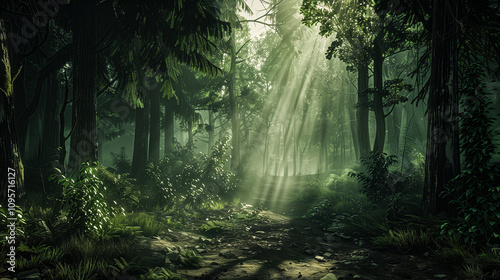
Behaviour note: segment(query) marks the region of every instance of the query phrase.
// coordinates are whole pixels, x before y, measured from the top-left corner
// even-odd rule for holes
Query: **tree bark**
[[[355,97],[350,94],[349,93],[348,102],[348,111],[347,109],[350,126],[350,129],[352,138],[352,142],[354,147],[355,153],[355,158],[357,161],[360,157],[358,136],[357,123],[356,117],[354,109],[354,102],[355,104],[354,98]]]
[[[148,102],[144,101],[144,108],[136,108],[135,134],[134,137],[134,148],[132,162],[132,169],[130,173],[132,177],[137,178],[143,175],[142,172],[145,168],[147,163],[148,147],[148,119],[149,113],[148,106]]]
[[[151,113],[150,127],[149,148],[149,161],[155,164],[159,163],[160,145],[160,90],[159,85],[155,83],[156,88],[154,88],[149,92]]]
[[[230,39],[231,43],[231,63],[229,77],[229,85],[228,89],[229,99],[232,136],[231,164],[231,169],[235,170],[239,169],[240,165],[240,125],[238,108],[236,98],[236,61],[235,38],[233,32]]]
[[[215,132],[215,127],[213,111],[211,110],[208,111],[209,119],[209,128],[210,126],[208,133],[208,141],[207,154],[210,155],[211,153],[212,148],[214,144],[215,138],[214,136]]]
[[[164,155],[166,156],[173,151],[174,147],[174,108],[176,100],[173,98],[166,98],[165,101],[165,117],[164,122],[165,120],[164,132],[165,136],[164,141]]]
[[[145,74],[143,70],[139,55],[141,42],[137,39],[134,43],[134,48],[132,51],[134,67],[137,74],[139,85],[137,89],[139,91],[139,95],[143,105],[143,108],[137,107],[136,110],[135,123],[134,146],[131,170],[130,175],[135,178],[139,178],[144,175],[144,170],[145,170],[148,158],[149,116],[149,93],[148,91],[149,85],[146,80]]]
[[[68,166],[70,170],[77,169],[82,162],[96,162],[98,158],[97,151],[97,108],[95,84],[96,84],[96,53],[95,49],[96,41],[96,14],[97,0],[77,0],[75,3],[77,11],[73,25],[73,89],[76,99],[73,104],[74,116],[73,122],[74,130],[71,136],[70,147],[70,154]]]
[[[449,1],[433,0],[432,49],[430,83],[428,102],[428,118],[427,145],[425,169],[425,184],[423,198],[423,206],[425,210],[433,214],[444,212],[453,213],[448,197],[444,198],[441,194],[448,182],[460,172],[460,160],[458,134],[458,66],[457,51],[458,25],[456,21],[459,7],[457,1]]]
[[[45,94],[45,105],[43,119],[42,145],[42,149],[44,156],[49,156],[55,153],[56,150],[59,146],[59,124],[57,119],[58,99],[59,95],[57,91],[56,81],[56,74],[51,74],[46,87]]]
[[[0,162],[3,167],[0,173],[1,184],[2,188],[0,192],[1,193],[2,203],[6,203],[9,188],[15,193],[16,203],[20,202],[17,198],[23,197],[24,189],[24,170],[18,146],[18,142],[15,123],[14,96],[13,74],[10,62],[8,45],[6,32],[3,19],[0,17],[0,107]]]
[[[358,107],[356,111],[357,116],[358,138],[360,158],[368,156],[370,152],[369,122],[369,108],[365,106],[368,102],[367,96],[365,92],[368,88],[369,77],[368,74],[368,66],[361,63],[358,67],[358,104],[364,104]]]
[[[385,137],[386,130],[384,109],[383,108],[383,99],[382,95],[383,85],[383,63],[382,42],[382,38],[378,35],[374,43],[374,86],[375,90],[373,99],[373,103],[374,111],[376,122],[376,131],[375,140],[374,144],[373,151],[383,153],[384,149]]]

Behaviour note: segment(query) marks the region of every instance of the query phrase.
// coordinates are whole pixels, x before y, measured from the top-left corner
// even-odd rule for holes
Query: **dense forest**
[[[499,143],[500,1],[489,0],[123,0],[1,0],[0,5],[0,225],[0,279],[59,279],[63,280],[120,279],[307,279],[336,280],[363,279],[500,279],[500,158],[497,148]]]

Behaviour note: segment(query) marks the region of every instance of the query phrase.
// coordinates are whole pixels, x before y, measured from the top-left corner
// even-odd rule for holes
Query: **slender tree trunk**
[[[210,155],[211,153],[212,148],[214,144],[215,138],[214,133],[215,135],[215,127],[214,118],[214,114],[212,110],[210,110],[208,111],[209,119],[209,128],[210,126],[208,133],[208,141],[207,154]]]
[[[390,116],[389,115],[387,119],[388,131],[388,139],[387,144],[388,142],[390,154],[396,155],[399,151],[399,141],[401,126],[401,121],[402,109],[398,106],[396,106]]]
[[[69,168],[74,169],[84,162],[92,162],[97,161],[97,108],[95,84],[96,68],[96,54],[95,50],[96,40],[96,14],[97,0],[77,0],[75,2],[77,13],[75,13],[75,19],[73,23],[73,88],[76,98],[73,104],[73,108],[76,119],[73,119],[74,131],[71,137],[70,147]]]
[[[21,59],[16,56],[10,57],[13,65],[22,65],[22,68],[19,73],[14,83],[14,93],[15,91],[14,99],[15,115],[17,136],[18,140],[18,147],[21,155],[25,157],[25,147],[24,143],[26,142],[27,134],[27,130],[19,129],[19,119],[22,113],[26,108],[26,99],[25,76],[26,60],[25,58]],[[17,59],[17,63],[11,59]],[[20,145],[22,141],[23,145]]]
[[[373,151],[382,153],[384,151],[385,135],[386,131],[385,120],[385,116],[383,106],[382,89],[383,91],[383,65],[382,40],[379,34],[375,40],[374,75],[374,83],[375,91],[373,99],[374,101],[373,103],[376,122],[376,131],[375,140],[374,144]]]
[[[432,50],[430,84],[428,103],[428,118],[427,145],[425,171],[425,185],[423,197],[423,206],[426,211],[435,214],[441,212],[454,212],[449,203],[450,197],[443,198],[441,194],[446,184],[460,172],[460,160],[458,134],[458,95],[457,91],[458,85],[458,63],[457,54],[458,28],[456,20],[459,8],[458,1],[449,1],[433,0]]]
[[[349,94],[348,101],[348,109],[347,111],[350,125],[350,129],[352,138],[352,146],[354,146],[355,155],[355,159],[358,160],[360,157],[358,135],[357,125],[356,114],[354,110],[354,103],[355,103],[353,95]]]
[[[10,62],[9,51],[6,32],[3,19],[0,17],[0,109],[0,163],[3,165],[0,176],[1,182],[1,192],[2,203],[7,203],[7,193],[15,193],[16,203],[20,203],[17,198],[21,197],[24,192],[24,170],[18,144],[15,122],[13,74]]]
[[[165,144],[164,151],[164,155],[166,156],[173,151],[174,147],[174,107],[176,104],[176,100],[173,98],[166,98],[165,101],[165,116],[164,123],[165,121],[164,130],[165,137],[164,140]]]
[[[229,102],[232,133],[232,139],[231,162],[231,168],[235,170],[239,169],[240,165],[240,125],[238,108],[236,100],[236,61],[235,38],[233,32],[230,39],[231,45],[231,63],[229,77],[229,85],[228,89],[229,93]]]
[[[188,121],[188,126],[187,130],[188,134],[188,143],[190,144],[194,144],[193,133],[193,121],[191,117]]]
[[[42,148],[45,156],[52,155],[59,146],[59,124],[57,120],[58,99],[59,95],[56,84],[57,80],[55,74],[51,74],[45,92],[45,105],[43,121],[42,144]]]
[[[370,152],[369,120],[369,108],[366,106],[358,106],[356,111],[357,117],[358,134],[359,152],[360,158],[368,156]],[[368,89],[369,76],[368,75],[368,65],[358,64],[358,104],[367,104],[367,96],[364,92]]]
[[[137,39],[135,43],[135,47],[132,51],[134,67],[139,81],[139,85],[138,89],[140,92],[141,99],[143,106],[142,108],[136,107],[135,125],[134,146],[131,170],[130,175],[135,178],[139,178],[143,175],[148,159],[148,147],[149,125],[149,90],[148,92],[149,85],[147,82],[140,60],[139,53],[141,42]]]
[[[147,163],[148,147],[148,119],[149,113],[148,106],[148,102],[144,101],[144,108],[136,108],[135,134],[134,139],[134,146],[131,170],[131,176],[135,178],[142,176],[142,173],[145,168]]]
[[[160,90],[159,86],[156,82],[153,89],[149,91],[151,114],[150,126],[149,151],[149,161],[155,164],[159,163],[160,151],[160,137],[161,133],[160,132]]]

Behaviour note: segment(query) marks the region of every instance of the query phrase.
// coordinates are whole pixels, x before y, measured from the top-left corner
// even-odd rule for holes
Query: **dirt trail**
[[[334,232],[327,232],[319,226],[305,219],[293,218],[262,210],[258,219],[236,222],[234,227],[216,233],[208,239],[198,234],[176,231],[171,232],[165,237],[168,241],[161,238],[148,242],[150,248],[157,251],[163,251],[164,247],[191,248],[198,251],[204,260],[199,268],[182,268],[177,271],[187,279],[221,279],[236,280],[253,279],[257,280],[278,279],[320,279],[331,272],[339,279],[347,280],[352,279],[457,279],[449,268],[440,265],[437,260],[431,257],[404,255],[394,252],[375,251]],[[224,210],[217,213],[211,212],[199,218],[203,221],[211,217],[227,214]]]

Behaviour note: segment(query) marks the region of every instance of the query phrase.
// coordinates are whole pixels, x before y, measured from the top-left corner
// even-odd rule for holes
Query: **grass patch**
[[[423,251],[428,250],[430,246],[434,245],[433,239],[432,235],[427,232],[422,230],[408,229],[397,229],[393,230],[389,230],[389,237],[393,245],[401,252],[405,254],[411,251],[414,252],[419,252]]]

